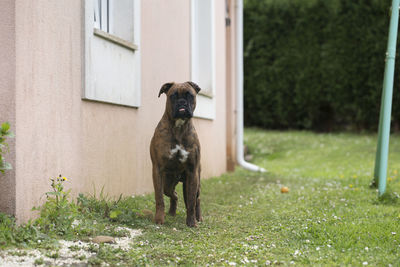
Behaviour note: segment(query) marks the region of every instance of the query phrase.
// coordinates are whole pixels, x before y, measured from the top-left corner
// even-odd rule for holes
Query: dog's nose
[[[187,101],[184,99],[178,99],[178,105],[182,106],[187,104]]]

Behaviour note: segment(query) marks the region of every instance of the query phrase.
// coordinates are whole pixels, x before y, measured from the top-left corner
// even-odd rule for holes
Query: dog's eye
[[[189,99],[193,99],[194,97],[190,92],[186,92],[186,98]]]
[[[176,99],[178,97],[178,93],[176,92],[172,94],[171,97],[171,98]]]

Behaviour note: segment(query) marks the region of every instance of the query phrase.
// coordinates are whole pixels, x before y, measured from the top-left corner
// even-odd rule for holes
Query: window
[[[120,38],[129,42],[134,43],[134,28],[133,21],[134,11],[134,2],[131,0],[94,0],[94,28],[98,29]]]
[[[85,85],[83,98],[86,99],[117,104],[136,107],[140,106],[140,5],[140,0],[85,0]]]
[[[211,119],[215,118],[215,101],[214,97],[215,91],[215,49],[214,26],[214,0],[192,0],[191,3],[191,71],[191,79],[199,85],[201,89],[198,99],[198,105],[195,114],[196,116]]]

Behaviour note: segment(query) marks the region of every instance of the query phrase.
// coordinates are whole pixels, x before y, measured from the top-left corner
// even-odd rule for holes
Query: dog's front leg
[[[187,173],[186,190],[187,211],[187,215],[186,222],[187,226],[192,227],[197,227],[196,220],[196,209],[197,199],[199,187],[199,183],[198,172],[196,171],[191,171]]]
[[[153,182],[155,194],[156,209],[156,213],[154,219],[156,224],[164,224],[165,217],[164,208],[163,190],[164,186],[164,178],[161,173],[158,167],[157,166],[153,166]]]

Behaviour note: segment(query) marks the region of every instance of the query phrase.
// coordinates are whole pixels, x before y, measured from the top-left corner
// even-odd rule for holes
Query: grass
[[[376,145],[376,135],[336,134],[318,134],[307,132],[277,132],[254,129],[246,129],[245,141],[254,157],[253,162],[269,170],[265,175],[238,169],[233,173],[202,181],[202,206],[204,221],[196,229],[185,227],[185,214],[181,186],[178,187],[179,203],[176,217],[167,216],[165,225],[157,226],[140,213],[146,210],[154,210],[154,195],[148,195],[114,200],[82,196],[77,207],[80,215],[98,222],[92,231],[82,230],[79,237],[102,233],[109,226],[123,225],[143,229],[144,234],[134,239],[131,250],[125,251],[105,246],[100,246],[95,257],[89,259],[89,263],[94,265],[103,263],[129,265],[239,265],[346,265],[400,265],[400,213],[399,206],[400,136],[395,135],[391,138],[388,192],[383,198],[378,199],[376,189],[370,189]],[[280,192],[281,186],[286,186],[291,190],[286,195]],[[25,225],[24,231],[34,231]]]

